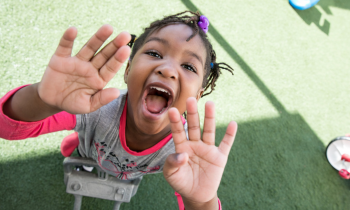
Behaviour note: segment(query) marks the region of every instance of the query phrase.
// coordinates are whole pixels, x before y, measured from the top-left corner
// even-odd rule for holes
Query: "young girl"
[[[108,173],[122,179],[133,179],[151,173],[163,172],[165,178],[175,191],[181,195],[185,209],[222,209],[216,194],[237,129],[236,122],[230,122],[225,135],[219,147],[215,147],[215,119],[213,102],[206,102],[203,133],[201,138],[197,102],[200,98],[212,92],[221,69],[232,70],[228,65],[216,62],[216,55],[206,36],[209,23],[205,16],[188,11],[166,17],[161,20],[153,22],[135,42],[131,53],[128,44],[131,38],[128,33],[122,32],[112,41],[98,52],[99,48],[112,33],[112,26],[103,25],[75,57],[71,57],[72,47],[78,31],[73,27],[67,29],[40,82],[35,84],[16,88],[5,95],[0,101],[0,137],[11,140],[32,137],[51,132],[74,129],[77,133],[65,138],[62,154],[71,153],[71,148],[75,148],[74,142],[79,141],[78,151],[84,157],[92,158]],[[103,89],[116,73],[130,55],[124,77],[127,87],[127,94],[121,94],[114,88]],[[181,116],[186,111],[187,121]]]

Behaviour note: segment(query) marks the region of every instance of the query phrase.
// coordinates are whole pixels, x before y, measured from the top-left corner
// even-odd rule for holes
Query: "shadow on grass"
[[[279,112],[280,116],[276,118],[266,119],[250,122],[239,123],[237,137],[229,158],[218,193],[219,197],[223,202],[223,209],[347,209],[350,205],[348,197],[350,185],[349,181],[341,179],[336,172],[328,163],[325,157],[325,147],[300,114],[289,114],[282,104],[260,79],[253,70],[230,45],[212,23],[209,27],[209,32],[220,45],[241,68],[254,83],[270,102],[273,107]],[[350,8],[350,2],[321,0],[321,8],[328,8],[332,6],[348,9]],[[200,11],[190,0],[182,0],[183,4],[191,11]],[[301,17],[309,22],[316,21],[316,15],[311,10],[310,14]],[[222,138],[226,128],[217,127],[217,140]],[[329,26],[321,29],[328,35]]]
[[[302,18],[305,23],[309,25],[314,24],[324,33],[327,35],[329,35],[330,27],[331,24],[330,23],[327,19],[324,19],[323,23],[321,23],[322,15],[322,13],[315,7],[313,7],[306,10],[300,10],[294,9],[294,11],[298,14],[300,18]]]
[[[319,10],[318,8],[314,7],[311,8],[306,10],[300,10],[294,9],[297,14],[303,19],[306,24],[311,25],[312,23],[316,25],[322,32],[328,35],[330,30],[330,22],[326,19],[325,18],[322,24],[321,22],[322,18],[322,14]],[[350,10],[350,1],[338,0],[320,0],[317,5],[318,5],[329,15],[333,15],[330,8],[332,7]]]
[[[327,14],[332,15],[333,15],[330,9],[330,7],[332,7],[344,9],[350,10],[350,3],[349,1],[339,0],[320,0],[318,3]]]
[[[39,157],[29,157],[24,160],[16,161],[8,161],[4,163],[0,163],[0,209],[13,210],[62,210],[73,209],[74,201],[74,196],[66,193],[66,189],[63,180],[63,159],[62,154],[58,153]],[[121,205],[121,209],[177,209],[177,201],[174,192],[164,179],[162,173],[150,176],[145,176],[136,195],[132,199],[130,203],[125,203]],[[84,196],[81,210],[113,209],[114,201],[103,200]],[[169,204],[170,208],[167,207]]]
[[[350,205],[349,197],[350,182],[340,178],[335,170],[329,165],[325,156],[325,148],[319,139],[302,117],[298,114],[288,114],[277,118],[267,119],[252,122],[240,123],[235,143],[231,151],[218,194],[223,201],[223,209],[347,209]],[[219,127],[217,140],[221,138],[226,128]]]
[[[348,197],[350,182],[339,177],[336,172],[328,163],[325,157],[325,147],[301,116],[297,114],[289,114],[275,118],[263,119],[251,122],[240,123],[237,137],[230,154],[218,193],[223,205],[224,209],[347,209],[350,204]],[[59,209],[73,209],[74,197],[66,193],[63,181],[63,157],[58,153],[40,157],[30,157],[24,160],[0,163],[0,183],[1,187],[0,196],[1,209],[11,210],[24,209],[52,210]],[[133,197],[130,203],[122,204],[121,209],[177,209],[177,204],[173,191],[161,174],[145,176],[135,197]],[[99,199],[84,197],[82,209],[86,210],[99,209],[113,209],[113,202]],[[217,141],[218,145],[226,131],[226,126],[217,126]]]

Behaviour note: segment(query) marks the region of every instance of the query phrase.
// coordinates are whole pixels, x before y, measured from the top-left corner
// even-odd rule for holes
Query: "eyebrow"
[[[152,41],[156,41],[161,43],[167,46],[169,46],[169,42],[167,40],[159,38],[160,37],[152,37],[148,39],[145,43],[145,44]],[[193,57],[197,59],[202,65],[203,66],[204,66],[202,58],[195,53],[189,50],[186,50],[185,53],[188,54]]]
[[[146,43],[147,43],[151,41],[157,41],[165,45],[169,46],[169,42],[167,40],[159,38],[160,37],[152,37],[145,42]]]
[[[203,64],[203,62],[200,56],[199,56],[195,53],[191,51],[187,50],[186,49],[185,53],[190,55],[190,56],[194,57],[199,61],[201,61],[199,62],[203,65],[201,66],[205,66]]]

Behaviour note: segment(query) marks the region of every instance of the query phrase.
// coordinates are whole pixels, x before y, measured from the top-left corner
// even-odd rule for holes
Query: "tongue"
[[[165,98],[161,96],[155,95],[148,95],[146,98],[146,100],[147,110],[153,113],[160,113],[164,107],[166,107],[167,102]]]

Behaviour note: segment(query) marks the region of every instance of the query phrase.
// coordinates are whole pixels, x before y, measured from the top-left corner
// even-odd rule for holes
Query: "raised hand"
[[[216,195],[232,144],[233,144],[238,125],[233,121],[229,123],[224,137],[218,147],[215,146],[215,110],[213,102],[207,102],[205,106],[205,117],[202,138],[200,131],[199,117],[197,109],[197,102],[195,98],[189,98],[187,101],[187,110],[188,130],[189,140],[187,139],[179,113],[176,108],[170,108],[169,113],[172,133],[176,151],[177,154],[169,155],[164,166],[163,173],[166,179],[173,189],[183,197],[185,205],[191,203],[193,207],[213,201],[212,204],[217,204],[217,200]],[[187,205],[185,209],[189,209]],[[211,208],[207,205],[208,209]]]
[[[128,57],[130,53],[130,49],[126,44],[130,41],[131,37],[127,32],[120,33],[116,38],[103,48],[100,52],[96,53],[102,45],[112,33],[114,29],[109,25],[104,25],[97,31],[80,51],[77,55],[71,58],[72,49],[74,41],[77,35],[77,30],[73,27],[67,29],[60,41],[58,48],[52,57],[40,83],[38,85],[38,93],[40,98],[46,103],[51,106],[74,114],[91,112],[110,102],[119,96],[119,91],[115,88],[111,88],[103,89],[106,85],[113,77]]]

